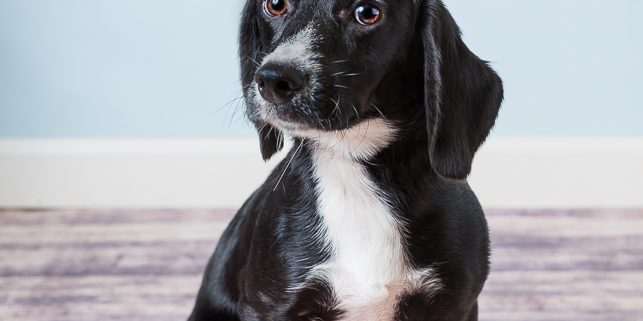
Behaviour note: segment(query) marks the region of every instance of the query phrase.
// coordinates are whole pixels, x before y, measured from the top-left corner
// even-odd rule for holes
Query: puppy
[[[241,77],[248,116],[258,128],[262,156],[266,160],[282,148],[284,132],[293,138],[293,148],[262,185],[248,199],[223,234],[208,265],[190,320],[329,320],[389,321],[396,320],[477,321],[477,300],[489,271],[489,242],[486,221],[478,201],[465,180],[470,171],[473,157],[493,126],[503,97],[501,80],[487,64],[472,53],[462,41],[458,27],[441,0],[248,0],[243,11],[240,34]]]

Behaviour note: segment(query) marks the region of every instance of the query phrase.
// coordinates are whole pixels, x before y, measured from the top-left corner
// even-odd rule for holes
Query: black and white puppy
[[[243,88],[248,115],[259,131],[263,159],[268,159],[283,146],[283,132],[294,138],[293,147],[263,185],[248,199],[224,233],[208,265],[190,320],[337,320],[382,321],[402,320],[477,321],[477,300],[489,271],[489,248],[488,231],[483,211],[466,181],[474,155],[494,124],[503,97],[501,80],[487,64],[472,53],[462,41],[458,27],[441,0],[247,0],[241,22],[240,49]]]

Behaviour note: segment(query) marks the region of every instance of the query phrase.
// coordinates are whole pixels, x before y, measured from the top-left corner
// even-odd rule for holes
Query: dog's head
[[[488,134],[495,121],[502,98],[501,80],[487,64],[469,51],[461,39],[459,28],[440,0],[248,0],[244,8],[240,33],[241,76],[248,116],[259,131],[263,158],[268,159],[283,146],[281,130],[295,134],[309,132],[333,132],[350,128],[367,119],[381,118],[402,130],[420,123],[428,135],[431,166],[440,175],[450,178],[465,178],[469,173],[473,156]]]

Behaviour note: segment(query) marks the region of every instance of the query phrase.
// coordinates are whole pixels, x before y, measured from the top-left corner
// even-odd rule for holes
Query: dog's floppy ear
[[[440,0],[422,0],[421,13],[418,21],[421,40],[424,52],[424,71],[425,105],[431,165],[435,172],[444,177],[455,179],[465,179],[470,172],[474,154],[484,141],[493,126],[503,98],[503,90],[501,80],[485,61],[481,60],[469,50],[462,40],[459,28],[450,14]]]
[[[282,132],[270,124],[258,121],[254,121],[254,124],[259,136],[260,144],[260,149],[263,160],[266,161],[270,159],[271,157],[282,149],[284,145],[284,140]]]
[[[284,141],[282,133],[269,124],[265,124],[255,123],[256,128],[259,135],[260,141],[260,150],[264,161],[268,160],[275,154],[280,151],[283,147]]]
[[[261,31],[258,23],[257,4],[255,0],[249,0],[246,3],[242,13],[239,36],[239,52],[241,68],[241,80],[247,105],[255,104],[246,94],[250,85],[252,84],[256,71],[258,67],[257,62],[262,51]],[[264,160],[268,160],[283,147],[283,136],[280,131],[272,126],[250,116],[249,118],[253,121],[259,135],[261,153]]]

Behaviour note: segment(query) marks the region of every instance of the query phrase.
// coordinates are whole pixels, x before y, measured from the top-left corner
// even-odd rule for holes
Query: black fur
[[[262,158],[267,159],[282,148],[283,137],[278,128],[257,117],[257,107],[248,95],[260,60],[281,43],[314,20],[319,33],[327,35],[317,50],[321,53],[322,87],[313,100],[273,107],[280,118],[298,122],[319,130],[343,130],[369,118],[383,117],[395,124],[400,131],[394,143],[363,164],[378,187],[389,195],[394,213],[408,222],[409,232],[405,250],[416,268],[435,266],[444,288],[429,300],[424,296],[410,292],[400,300],[395,320],[477,321],[477,300],[488,274],[489,248],[487,225],[479,203],[464,179],[469,174],[474,155],[492,128],[502,100],[502,81],[486,63],[471,53],[461,39],[459,28],[440,0],[378,1],[385,15],[377,26],[365,28],[349,22],[352,1],[336,0],[293,0],[288,15],[269,20],[262,14],[262,0],[250,0],[245,4],[240,33],[241,77],[250,119],[254,121],[260,136]],[[262,185],[245,203],[222,236],[207,268],[190,320],[340,320],[342,313],[329,285],[322,280],[313,280],[303,289],[291,291],[286,290],[306,280],[310,267],[328,260],[330,253],[321,240],[313,237],[321,222],[316,203],[317,197],[311,157],[314,141],[296,137],[294,147]],[[332,77],[343,70],[360,74],[352,77]],[[278,40],[276,30],[283,30]],[[337,100],[342,102],[334,112]]]

